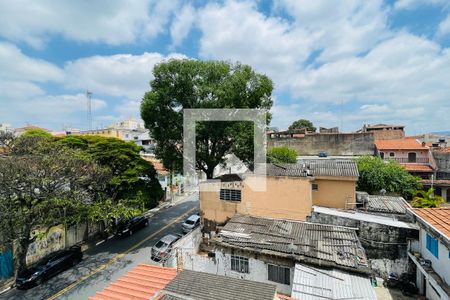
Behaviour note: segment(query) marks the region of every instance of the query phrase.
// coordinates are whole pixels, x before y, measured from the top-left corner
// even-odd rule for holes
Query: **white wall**
[[[268,280],[268,267],[265,262],[253,258],[249,258],[249,273],[241,273],[231,270],[231,254],[216,250],[215,253],[215,258],[208,257],[205,255],[198,255],[194,254],[186,255],[184,261],[184,268],[186,269],[203,272],[232,277],[273,284],[277,285],[277,292],[284,294],[291,295],[292,284],[294,273],[294,267],[291,268],[290,275],[291,276],[290,285],[279,284]]]
[[[438,273],[450,286],[450,266],[449,249],[444,246],[440,241],[439,244],[439,260],[426,248],[426,234],[427,234],[425,230],[421,228],[420,231],[420,243],[421,247],[420,252],[425,259],[429,259],[432,263],[432,267],[436,273]]]

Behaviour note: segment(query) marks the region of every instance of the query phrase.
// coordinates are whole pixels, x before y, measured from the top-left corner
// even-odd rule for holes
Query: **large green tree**
[[[141,107],[141,115],[147,127],[157,142],[156,155],[163,160],[164,165],[173,170],[182,170],[183,118],[183,109],[190,108],[214,109],[227,108],[256,108],[269,110],[272,105],[271,95],[273,88],[272,81],[265,75],[256,73],[250,66],[219,61],[173,60],[156,65],[153,71],[154,79],[150,82],[151,90],[144,95]],[[196,167],[205,172],[208,178],[212,178],[214,167],[223,162],[224,156],[232,152],[251,167],[253,155],[253,122],[199,122],[196,127]]]
[[[292,164],[297,162],[297,153],[294,149],[284,146],[280,146],[282,147],[275,147],[268,151],[267,156],[267,158],[268,162],[273,163],[290,163]]]
[[[314,127],[313,123],[310,121],[306,119],[300,119],[296,121],[295,121],[290,125],[288,129],[291,130],[298,129],[302,129],[304,128],[311,132],[315,132],[316,131],[316,127]]]
[[[420,182],[420,178],[411,175],[398,163],[394,161],[385,161],[378,157],[368,156],[362,156],[357,161],[358,169],[360,174],[359,179],[357,184],[358,190],[373,193],[379,192],[381,190],[386,190],[386,192],[400,195],[407,199],[411,198],[421,186]]]
[[[76,219],[87,218],[89,210],[87,207],[101,200],[96,195],[98,191],[109,178],[109,172],[84,156],[80,151],[75,151],[59,145],[42,136],[26,135],[17,139],[10,136],[1,135],[0,140],[1,153],[0,161],[0,234],[3,238],[2,243],[11,246],[15,245],[15,268],[16,274],[22,271],[26,266],[26,256],[29,246],[37,236],[32,236],[32,230],[38,227],[44,228]]]
[[[163,191],[157,177],[156,171],[151,163],[141,158],[139,153],[141,148],[134,143],[130,142],[126,142],[119,139],[96,136],[67,136],[58,140],[58,143],[73,149],[81,150],[85,156],[111,171],[112,176],[106,186],[105,192],[110,200],[114,203],[122,202],[126,201],[131,206],[136,206],[136,208],[144,208],[149,209],[156,206],[163,196]]]

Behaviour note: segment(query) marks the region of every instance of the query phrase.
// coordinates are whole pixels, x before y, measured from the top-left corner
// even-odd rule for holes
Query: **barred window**
[[[312,186],[312,191],[318,191],[318,184],[313,183]]]
[[[220,198],[221,200],[236,201],[241,201],[241,190],[225,189],[221,189],[220,192]]]
[[[268,280],[279,283],[283,284],[290,285],[290,268],[274,265],[268,264]]]
[[[242,273],[249,273],[249,265],[248,258],[245,257],[232,255],[231,258],[231,270],[236,271]]]

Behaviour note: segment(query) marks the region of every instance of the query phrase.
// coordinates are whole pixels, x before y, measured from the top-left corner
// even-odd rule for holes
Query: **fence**
[[[9,250],[2,253],[0,253],[0,279],[8,278],[12,276],[14,268],[13,267],[13,258],[12,251]]]

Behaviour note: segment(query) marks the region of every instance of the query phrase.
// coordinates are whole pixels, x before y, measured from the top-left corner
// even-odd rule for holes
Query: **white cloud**
[[[63,71],[56,66],[46,61],[29,57],[23,54],[19,48],[12,44],[4,42],[0,42],[0,80],[7,80],[30,81],[36,82],[57,81],[62,80],[63,76]]]
[[[309,38],[303,31],[292,28],[288,22],[280,18],[268,17],[256,10],[256,5],[252,2],[247,2],[226,1],[224,5],[216,4],[210,4],[198,11],[198,20],[197,25],[203,34],[200,40],[200,55],[205,58],[238,61],[253,66],[258,71],[266,73],[272,77],[279,86],[286,86],[289,79],[298,69],[299,64],[305,61],[309,54]]]
[[[394,5],[395,10],[396,9],[403,10],[409,10],[414,9],[422,5],[442,5],[447,3],[447,1],[445,0],[397,0]]]
[[[99,94],[130,98],[131,99],[141,99],[145,91],[149,90],[149,82],[153,78],[152,71],[155,64],[171,58],[184,58],[185,56],[178,54],[172,54],[165,56],[158,53],[144,53],[141,55],[121,54],[109,56],[95,56],[84,58],[69,62],[65,66],[67,87],[77,89],[89,89],[95,94]]]
[[[191,29],[196,17],[196,12],[193,6],[187,3],[175,16],[170,28],[170,32],[172,40],[172,46],[175,47],[180,45],[186,37]]]
[[[387,9],[382,0],[364,1],[351,0],[347,1],[333,0],[317,0],[313,1],[305,0],[278,0],[277,7],[284,9],[287,13],[293,17],[295,26],[308,32],[308,36],[314,37],[312,42],[314,49],[321,51],[318,61],[325,62],[335,60],[350,55],[360,54],[371,48],[388,35],[387,26]]]
[[[437,33],[438,36],[445,36],[450,34],[450,14],[448,14],[448,15],[439,25]]]
[[[153,38],[163,30],[171,15],[171,10],[176,7],[178,1],[128,0],[115,0],[81,1],[63,0],[55,1],[49,0],[37,1],[15,0],[17,1],[0,0],[0,35],[13,41],[23,41],[36,47],[42,47],[51,34],[58,34],[68,39],[83,42],[96,42],[114,45],[126,43],[132,43],[142,38]]]

